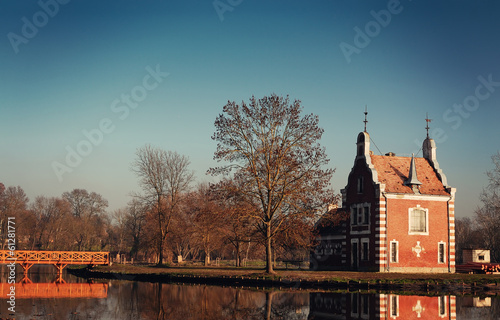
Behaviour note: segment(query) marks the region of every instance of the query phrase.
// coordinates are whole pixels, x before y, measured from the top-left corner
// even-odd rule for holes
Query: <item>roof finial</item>
[[[425,120],[427,124],[425,130],[426,128],[427,134],[427,139],[429,139],[429,128],[430,130],[429,124],[432,120],[433,119],[429,119],[428,114],[427,112],[426,114],[426,118]]]
[[[367,122],[368,124],[367,118],[367,114],[368,114],[367,110],[367,106],[365,104],[365,110],[364,114],[365,116],[365,120],[363,121],[364,123],[364,132],[367,132]]]

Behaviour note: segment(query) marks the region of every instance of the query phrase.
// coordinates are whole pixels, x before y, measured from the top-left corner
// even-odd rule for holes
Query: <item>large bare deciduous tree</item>
[[[138,149],[136,153],[136,159],[132,166],[132,170],[137,174],[140,180],[140,185],[144,193],[138,197],[144,201],[154,210],[158,226],[156,240],[159,260],[158,261],[159,266],[163,263],[164,249],[165,241],[173,218],[180,208],[183,193],[187,191],[193,178],[193,172],[188,169],[190,163],[188,157],[184,156],[172,151],[167,151],[147,145]]]
[[[253,205],[258,205],[258,214],[253,215],[264,239],[266,254],[266,271],[272,274],[272,239],[283,230],[284,222],[290,217],[303,217],[302,221],[313,221],[315,214],[326,211],[326,204],[333,201],[333,193],[329,188],[333,170],[323,168],[329,161],[323,148],[319,143],[324,130],[319,127],[319,118],[312,114],[302,115],[302,108],[299,100],[291,102],[288,97],[281,97],[273,94],[258,100],[253,96],[248,104],[242,101],[241,105],[229,101],[223,108],[223,112],[216,118],[215,125],[216,130],[212,138],[218,144],[213,158],[225,164],[208,170],[213,174],[226,174],[235,169],[235,179],[240,182],[233,186],[239,186],[237,192],[241,193]]]

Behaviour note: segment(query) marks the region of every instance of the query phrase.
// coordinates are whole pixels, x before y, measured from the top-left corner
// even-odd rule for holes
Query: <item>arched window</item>
[[[409,234],[413,234],[428,235],[428,210],[420,207],[418,204],[417,207],[409,209]]]

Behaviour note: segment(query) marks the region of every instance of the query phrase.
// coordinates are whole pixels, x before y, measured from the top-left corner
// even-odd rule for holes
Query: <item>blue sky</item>
[[[137,148],[149,144],[189,156],[198,181],[214,181],[204,173],[213,163],[215,144],[212,140],[214,119],[228,100],[241,101],[274,93],[301,100],[306,113],[316,113],[325,132],[322,141],[336,171],[332,183],[336,192],[344,187],[354,160],[356,136],[363,128],[363,110],[368,105],[368,131],[381,152],[408,156],[418,151],[425,136],[425,118],[427,111],[431,119],[431,136],[436,139],[438,160],[452,186],[457,188],[457,217],[470,216],[479,204],[478,196],[487,183],[485,172],[492,168],[490,156],[499,151],[500,79],[500,38],[495,35],[500,29],[500,4],[496,1],[330,1],[271,1],[249,0],[193,1],[94,1],[0,1],[0,115],[0,181],[8,186],[21,185],[31,199],[38,195],[58,196],[77,187],[98,192],[110,201],[110,210],[125,206],[131,192],[138,191],[138,180],[130,168]],[[79,149],[84,155],[67,161],[69,150]],[[70,171],[55,172],[54,163],[66,166]],[[351,54],[344,53],[342,48],[352,48]]]

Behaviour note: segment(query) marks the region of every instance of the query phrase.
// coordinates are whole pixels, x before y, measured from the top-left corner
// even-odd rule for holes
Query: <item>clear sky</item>
[[[213,163],[215,144],[212,140],[214,119],[228,100],[241,101],[274,93],[301,100],[306,113],[316,113],[325,132],[322,141],[336,171],[332,184],[337,193],[344,186],[354,161],[356,136],[363,128],[363,110],[368,105],[368,132],[382,153],[391,152],[406,156],[418,151],[425,136],[425,119],[427,111],[431,120],[431,135],[437,142],[437,158],[451,185],[457,188],[456,210],[458,217],[470,216],[479,204],[478,196],[487,183],[485,172],[492,168],[490,156],[499,151],[500,85],[500,2],[491,0],[475,1],[428,1],[424,0],[380,1],[208,0],[146,1],[41,0],[39,1],[0,1],[0,181],[7,186],[21,186],[32,200],[37,195],[58,196],[77,187],[103,194],[113,210],[125,206],[131,192],[138,191],[138,180],[130,168],[137,148],[149,144],[189,156],[198,181],[214,181],[204,173]]]

